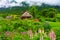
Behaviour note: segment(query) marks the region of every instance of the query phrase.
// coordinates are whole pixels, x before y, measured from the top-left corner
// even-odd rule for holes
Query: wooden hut
[[[22,14],[21,19],[32,18],[32,15],[28,13],[30,12],[26,11]]]

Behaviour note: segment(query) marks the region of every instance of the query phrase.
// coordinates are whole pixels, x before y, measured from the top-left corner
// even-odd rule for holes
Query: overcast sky
[[[19,6],[22,1],[26,1],[31,4],[31,5],[34,4],[35,1],[37,5],[40,5],[41,3],[50,4],[50,5],[59,5],[60,6],[60,0],[15,0],[16,2],[13,2],[13,0],[0,0],[0,7],[3,7],[6,6],[7,8],[8,6]],[[17,2],[17,3],[16,3]]]

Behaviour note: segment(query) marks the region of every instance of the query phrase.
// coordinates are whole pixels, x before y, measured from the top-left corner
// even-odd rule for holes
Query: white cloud
[[[0,0],[0,6],[2,6],[6,4],[6,0],[2,0],[4,1]]]
[[[5,7],[12,6],[19,6],[22,1],[26,1],[31,4],[31,5],[35,3],[36,4],[40,5],[42,3],[53,5],[60,5],[59,2],[60,4],[60,0],[15,0],[17,3],[12,2],[14,3],[9,3],[13,0],[0,0],[0,7],[2,7],[7,6]]]
[[[54,5],[60,5],[58,4],[60,1],[58,0],[45,0],[42,2],[47,4]]]
[[[21,2],[26,0],[14,0],[19,3]]]
[[[14,3],[9,4],[9,6],[20,6],[20,4],[17,4],[13,2]]]

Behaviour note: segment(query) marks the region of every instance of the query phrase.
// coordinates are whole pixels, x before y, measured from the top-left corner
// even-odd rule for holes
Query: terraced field
[[[51,27],[54,29],[60,29],[60,22],[50,22]]]

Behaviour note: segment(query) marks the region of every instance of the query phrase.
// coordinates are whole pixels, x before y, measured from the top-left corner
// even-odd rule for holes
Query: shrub
[[[56,18],[46,18],[45,20],[47,21],[56,22]]]
[[[56,36],[56,40],[60,40],[60,29],[55,29]]]
[[[46,32],[50,32],[48,31],[52,28],[51,27],[49,23],[49,22],[46,21],[43,25],[45,33]]]
[[[28,35],[22,35],[18,33],[14,33],[16,34],[14,35],[13,40],[30,40],[30,39]]]

